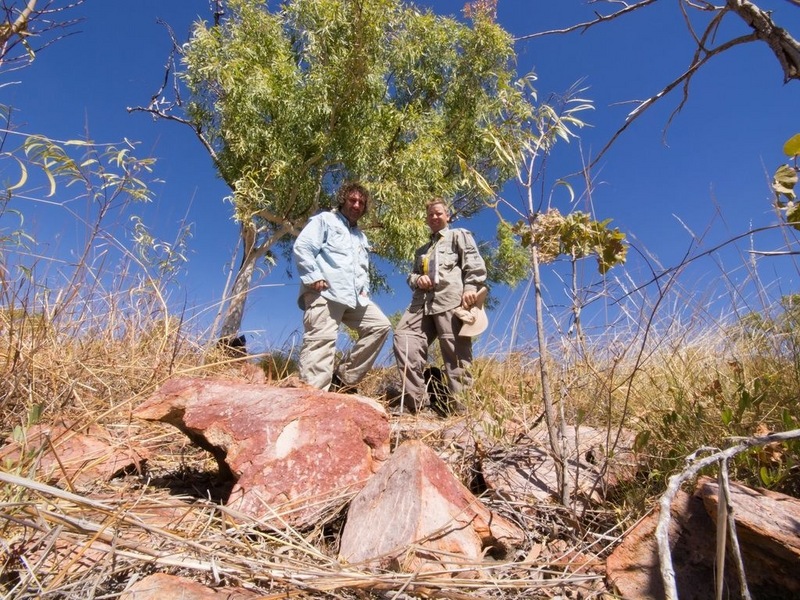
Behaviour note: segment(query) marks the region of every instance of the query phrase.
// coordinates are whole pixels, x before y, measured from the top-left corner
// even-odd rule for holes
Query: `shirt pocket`
[[[351,254],[351,245],[349,235],[337,229],[333,228],[327,233],[326,246],[328,253],[340,256],[346,256]]]
[[[456,267],[458,263],[458,254],[450,249],[440,249],[438,257],[440,268],[450,271]]]
[[[356,244],[355,249],[354,249],[357,254],[356,259],[357,264],[361,265],[365,270],[368,269],[369,261],[369,246],[362,242]]]

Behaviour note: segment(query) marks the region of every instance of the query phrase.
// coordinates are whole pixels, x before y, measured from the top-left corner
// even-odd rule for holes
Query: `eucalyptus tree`
[[[396,0],[288,0],[273,8],[259,0],[229,0],[225,14],[212,24],[198,23],[184,48],[181,78],[191,94],[183,114],[212,157],[220,176],[232,190],[230,198],[243,243],[243,258],[230,291],[219,334],[222,340],[235,336],[240,328],[245,302],[256,267],[289,245],[311,215],[330,206],[337,186],[346,179],[360,179],[369,186],[374,200],[363,223],[378,255],[393,263],[405,262],[425,235],[425,223],[419,218],[426,200],[433,196],[455,197],[455,210],[467,216],[482,207],[486,188],[496,189],[513,174],[513,166],[498,155],[499,139],[504,147],[519,148],[523,139],[522,120],[529,108],[525,97],[514,84],[513,39],[484,12],[475,10],[467,24]],[[176,119],[156,103],[147,110]]]

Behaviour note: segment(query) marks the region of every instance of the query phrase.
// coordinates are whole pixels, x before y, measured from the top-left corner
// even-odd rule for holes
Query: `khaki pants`
[[[427,403],[426,388],[423,373],[428,361],[428,351],[431,344],[438,338],[450,393],[455,395],[472,386],[473,381],[470,370],[472,361],[472,338],[456,336],[462,324],[452,310],[433,315],[425,315],[421,308],[415,312],[407,310],[402,317],[394,333],[393,350],[403,383],[405,396],[414,400],[417,410]]]
[[[325,298],[316,292],[308,292],[303,296],[306,308],[303,318],[304,333],[300,357],[300,379],[319,389],[328,390],[333,374],[337,338],[340,324],[344,324],[357,332],[358,340],[339,365],[337,373],[342,383],[353,386],[357,385],[370,369],[377,357],[391,329],[391,325],[388,319],[374,303],[364,306],[359,306],[353,309]]]

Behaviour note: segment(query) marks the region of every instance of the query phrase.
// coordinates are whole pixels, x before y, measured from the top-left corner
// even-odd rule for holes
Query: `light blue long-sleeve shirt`
[[[326,298],[352,308],[369,304],[369,243],[364,233],[356,226],[350,226],[348,219],[336,210],[329,212],[321,213],[311,218],[296,239],[293,248],[293,257],[300,279],[300,296],[297,301],[301,309],[305,309],[303,295],[309,290],[308,286],[319,280],[325,280],[329,287],[320,294]]]

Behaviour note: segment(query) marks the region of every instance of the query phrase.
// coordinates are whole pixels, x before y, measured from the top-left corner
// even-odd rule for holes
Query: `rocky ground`
[[[624,530],[605,499],[637,474],[639,463],[631,448],[633,436],[578,427],[566,432],[571,506],[556,503],[558,485],[544,430],[512,432],[513,424],[503,423],[502,439],[489,415],[467,415],[442,419],[434,414],[390,415],[379,401],[366,397],[226,379],[174,379],[134,410],[132,418],[88,428],[75,424],[36,426],[10,437],[0,451],[6,492],[3,507],[3,590],[8,598],[176,597],[177,590],[194,598],[389,597],[661,598],[664,594],[656,543],[657,511]],[[796,499],[733,485],[732,501],[741,552],[728,552],[726,598],[743,597],[741,581],[747,581],[754,598],[800,597],[800,510]],[[694,488],[676,497],[668,522],[679,598],[713,598],[718,482],[700,478]],[[740,561],[747,577],[736,577]]]

